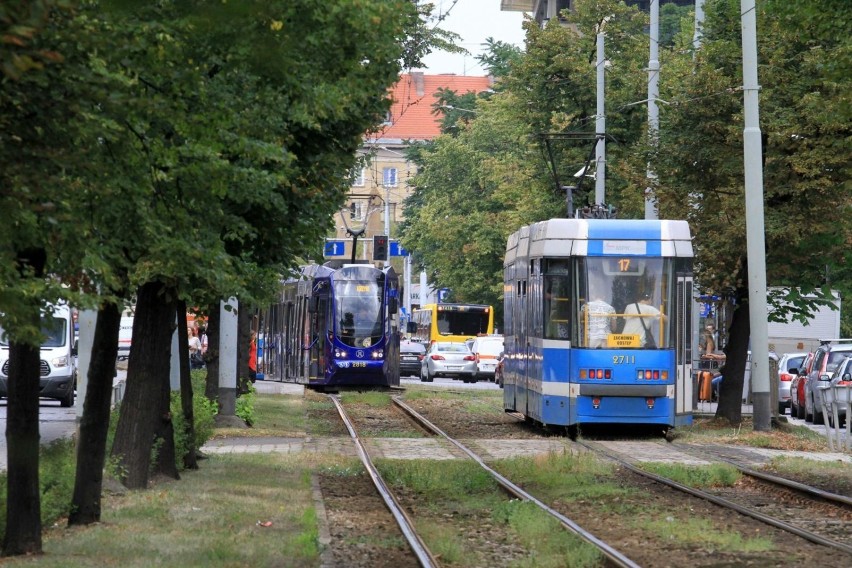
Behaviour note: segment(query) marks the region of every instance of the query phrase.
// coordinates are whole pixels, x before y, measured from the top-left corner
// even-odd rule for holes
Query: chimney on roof
[[[424,96],[425,92],[424,83],[424,73],[420,71],[415,71],[410,73],[415,87],[417,96],[420,97]]]

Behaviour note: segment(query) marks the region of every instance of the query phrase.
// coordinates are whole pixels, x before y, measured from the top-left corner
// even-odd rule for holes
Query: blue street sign
[[[443,288],[438,291],[438,299],[439,303],[444,301],[445,300],[446,300],[450,293],[450,289],[448,288]]]
[[[391,241],[390,246],[390,256],[409,256],[408,251],[401,247],[397,241]]]
[[[340,256],[345,255],[345,241],[330,241],[325,242],[323,257]]]

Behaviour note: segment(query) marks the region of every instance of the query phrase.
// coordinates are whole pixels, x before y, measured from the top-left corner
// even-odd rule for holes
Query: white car
[[[485,378],[490,381],[494,380],[500,354],[503,353],[504,347],[503,336],[482,336],[475,339],[472,344],[471,351],[474,355],[476,360],[476,367],[477,379]]]
[[[462,379],[465,383],[476,382],[476,366],[475,357],[464,343],[452,342],[435,342],[428,349],[421,365],[421,382],[432,382],[436,376]]]

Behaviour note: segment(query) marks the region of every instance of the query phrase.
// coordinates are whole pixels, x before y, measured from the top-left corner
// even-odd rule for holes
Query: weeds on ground
[[[754,430],[752,417],[743,417],[742,423],[737,426],[731,425],[727,420],[715,418],[707,419],[695,419],[693,425],[679,428],[674,432],[674,439],[679,442],[692,443],[715,443],[784,450],[793,450],[815,452],[827,451],[827,443],[825,438],[818,433],[804,426],[797,426],[782,422],[777,424],[768,432]]]
[[[681,464],[654,462],[643,462],[637,465],[641,469],[675,481],[683,485],[696,488],[723,487],[730,487],[734,485],[742,478],[742,474],[733,466],[721,463],[697,466],[690,466]]]

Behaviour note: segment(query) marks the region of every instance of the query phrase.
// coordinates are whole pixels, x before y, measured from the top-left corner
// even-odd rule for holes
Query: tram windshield
[[[635,257],[586,257],[578,260],[576,288],[579,300],[579,320],[577,346],[593,348],[644,349],[667,348],[672,346],[671,326],[667,314],[673,302],[674,289],[672,285],[673,265],[671,259]]]
[[[355,347],[367,347],[376,343],[380,340],[383,334],[383,311],[382,300],[384,284],[384,274],[379,274],[377,278],[369,280],[365,279],[339,280],[334,283],[335,307],[335,319],[337,323],[337,335],[341,341],[347,345]]]

